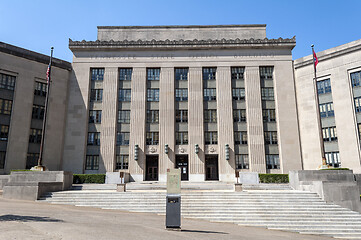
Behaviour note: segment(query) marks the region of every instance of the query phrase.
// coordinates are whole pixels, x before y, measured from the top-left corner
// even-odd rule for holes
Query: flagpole
[[[38,161],[38,166],[36,166],[36,170],[43,171],[46,169],[45,166],[42,165],[43,155],[43,150],[45,137],[46,127],[47,114],[49,97],[51,80],[51,71],[53,52],[54,47],[51,47],[51,51],[50,60],[47,72],[47,91],[45,101],[44,112],[44,116],[42,128],[42,135],[41,139],[39,156]]]
[[[316,110],[317,114],[317,119],[319,131],[320,144],[322,161],[322,166],[319,168],[323,169],[328,167],[327,166],[325,155],[324,144],[321,119],[320,113],[319,102],[318,90],[317,86],[317,82],[316,67],[315,60],[314,45],[313,44],[311,45],[312,51],[312,55],[314,70],[314,76],[313,83],[315,94]]]

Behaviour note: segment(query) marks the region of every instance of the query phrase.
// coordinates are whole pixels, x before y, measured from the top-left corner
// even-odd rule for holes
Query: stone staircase
[[[264,227],[270,229],[297,232],[304,234],[316,234],[348,239],[361,239],[361,214],[339,206],[326,203],[316,194],[308,192],[291,190],[286,185],[276,185],[251,186],[247,186],[243,192],[236,192],[228,190],[220,191],[201,190],[195,191],[182,191],[181,207],[182,205],[182,217],[207,220],[215,222],[227,222],[245,226],[253,226]],[[88,185],[83,188],[75,186],[77,190],[49,193],[38,201],[56,204],[69,204],[79,206],[97,207],[104,209],[117,209],[134,212],[150,212],[165,215],[165,201],[166,193],[162,191],[143,191],[136,189],[132,192],[116,192],[111,185],[94,186]],[[250,190],[255,188],[260,190]]]

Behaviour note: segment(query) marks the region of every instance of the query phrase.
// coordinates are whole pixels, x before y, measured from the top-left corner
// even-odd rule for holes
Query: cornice
[[[172,29],[181,28],[185,29],[196,28],[261,28],[265,28],[267,24],[235,24],[231,25],[169,25],[149,26],[97,26],[98,29]]]

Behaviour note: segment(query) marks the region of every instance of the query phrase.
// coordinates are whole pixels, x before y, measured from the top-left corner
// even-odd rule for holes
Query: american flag
[[[51,66],[49,63],[46,74],[47,83],[49,84],[50,78],[50,70]]]

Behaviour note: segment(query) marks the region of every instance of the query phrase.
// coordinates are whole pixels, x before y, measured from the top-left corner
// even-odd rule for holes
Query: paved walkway
[[[169,231],[165,230],[165,217],[154,214],[140,213],[131,213],[118,210],[104,210],[86,207],[78,207],[63,205],[54,205],[35,202],[4,199],[0,196],[0,239],[17,239],[21,240],[28,239],[46,240],[50,239],[93,240],[131,239],[132,240],[144,239],[166,240],[164,239],[181,240],[195,239],[200,240],[246,239],[251,240],[280,239],[300,240],[309,239],[319,240],[332,238],[269,230],[263,228],[249,227],[241,227],[233,224],[219,223],[211,223],[206,221],[198,220],[182,219],[182,231]]]

